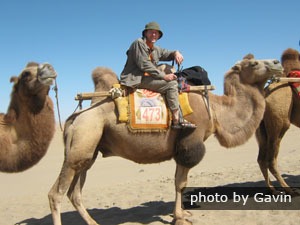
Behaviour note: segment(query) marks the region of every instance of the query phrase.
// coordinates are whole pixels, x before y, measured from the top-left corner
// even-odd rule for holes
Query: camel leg
[[[103,129],[103,124],[101,120],[92,121],[87,119],[87,117],[78,117],[79,122],[75,121],[67,127],[64,132],[65,136],[65,158],[62,169],[57,180],[49,192],[48,196],[54,225],[61,225],[60,206],[63,197],[68,190],[68,196],[75,207],[86,222],[90,225],[96,225],[97,223],[89,216],[87,211],[84,208],[81,202],[81,191],[85,181],[87,171],[94,162],[97,156],[98,152],[96,149],[102,135]],[[89,116],[88,112],[91,114],[91,118],[96,118],[93,111],[88,111],[85,115]],[[83,136],[89,130],[94,130],[87,135]]]
[[[60,205],[63,197],[66,192],[71,202],[75,208],[86,222],[89,225],[99,225],[95,220],[93,220],[85,208],[82,203],[82,189],[84,185],[86,179],[87,169],[84,169],[80,172],[76,171],[69,167],[64,163],[63,168],[57,180],[51,189],[48,195],[49,199],[50,207],[52,213],[53,223],[55,225],[61,225],[61,218]]]
[[[271,191],[274,195],[279,193],[272,184],[271,180],[270,180],[268,171],[270,171],[272,174],[284,189],[287,193],[292,194],[293,192],[292,190],[284,180],[281,175],[279,171],[277,162],[277,158],[279,151],[282,138],[288,129],[289,125],[278,130],[273,130],[266,133],[265,128],[261,126],[257,132],[257,139],[259,143],[259,153],[257,161],[260,167],[262,173],[265,179],[266,185]]]
[[[269,162],[267,159],[267,157],[268,147],[266,143],[263,146],[260,142],[259,151],[259,152],[258,156],[257,161],[259,165],[259,167],[263,176],[265,180],[266,185],[270,190],[272,193],[276,193],[276,190],[274,186],[273,186],[269,176],[269,172],[268,170],[269,166]]]
[[[81,172],[80,175],[75,176],[75,177],[69,189],[68,194],[67,194],[71,202],[76,209],[82,217],[86,222],[87,224],[92,225],[98,225],[98,223],[91,217],[82,203],[82,189],[84,185],[86,178],[87,170],[85,170]]]
[[[62,199],[72,182],[75,175],[75,170],[74,170],[70,168],[66,168],[65,164],[64,164],[60,174],[55,183],[49,192],[48,196],[49,200],[50,207],[52,214],[53,224],[56,225],[61,225],[61,207],[60,207]]]
[[[184,219],[185,216],[191,216],[191,213],[182,209],[181,201],[182,199],[182,192],[183,188],[185,188],[187,184],[187,176],[190,169],[177,164],[176,166],[175,179],[175,187],[176,195],[175,199],[174,218],[175,220],[179,220]]]
[[[270,150],[268,155],[267,158],[268,162],[268,166],[269,170],[278,182],[279,182],[280,186],[284,188],[285,192],[289,194],[293,194],[294,193],[287,183],[284,180],[278,168],[278,160],[277,160],[280,148],[280,143],[286,132],[289,128],[290,127],[290,123],[289,122],[285,122],[281,127],[280,131],[276,132],[278,133],[278,137],[277,135],[273,135],[274,138],[270,140],[269,141]]]
[[[292,189],[289,186],[284,180],[279,171],[278,166],[278,159],[277,161],[278,153],[280,151],[275,151],[275,153],[271,159],[270,157],[271,162],[269,164],[269,170],[283,188],[287,194],[292,194],[294,193]],[[278,149],[279,148],[279,144],[277,144]],[[280,140],[279,141],[280,143]]]
[[[270,190],[273,194],[279,194],[279,192],[275,189],[269,176],[269,171],[270,171],[280,184],[281,186],[286,188],[288,186],[284,180],[279,172],[277,164],[277,157],[279,150],[280,143],[281,139],[277,137],[276,141],[275,139],[270,140],[265,146],[261,146],[259,149],[258,162],[262,173],[265,179],[266,185]]]
[[[258,159],[259,160],[257,160],[262,174],[265,180],[266,185],[270,190],[271,192],[275,194],[277,192],[274,186],[273,186],[269,176],[268,167],[268,163],[260,157],[260,153]],[[261,152],[261,148],[259,151]]]
[[[256,137],[259,147],[259,151],[257,159],[258,164],[262,174],[265,180],[266,185],[271,191],[273,193],[276,191],[274,187],[273,187],[270,179],[269,176],[268,168],[269,168],[267,157],[269,153],[270,145],[268,144],[267,137],[267,133],[264,122],[262,122],[258,128],[256,132]]]
[[[58,178],[48,194],[51,212],[52,212],[53,224],[56,225],[61,225],[61,217],[60,206],[62,199],[64,195],[68,189],[68,196],[73,205],[77,210],[88,225],[98,225],[98,223],[93,220],[85,208],[82,203],[82,189],[86,179],[87,169],[84,169],[80,172],[76,171],[69,167],[64,164],[63,168]]]

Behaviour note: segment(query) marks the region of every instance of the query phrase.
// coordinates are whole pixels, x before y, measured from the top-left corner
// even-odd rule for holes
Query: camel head
[[[29,63],[28,63],[26,67],[21,73],[18,77],[12,77],[10,81],[14,83],[14,92],[20,92],[20,91],[25,95],[32,95],[40,92],[41,90],[42,89],[49,90],[49,86],[52,85],[53,82],[57,75],[53,67],[49,64],[48,63],[40,64],[33,62]]]
[[[290,71],[295,70],[300,70],[300,55],[298,51],[294,49],[290,48],[287,48],[283,53],[281,57],[281,62],[284,68],[284,72],[286,76],[288,75]]]
[[[11,77],[10,81],[14,83],[13,88],[11,95],[11,101],[7,113],[5,117],[7,121],[14,121],[19,116],[20,110],[20,103],[26,103],[32,112],[38,112],[42,109],[49,92],[50,86],[53,82],[57,75],[55,71],[51,65],[47,63],[41,64],[31,62],[25,67],[18,77]]]
[[[255,59],[253,55],[248,55],[233,66],[225,76],[224,83],[224,96],[222,96],[222,103],[220,109],[216,108],[214,111],[216,120],[216,137],[221,145],[227,147],[234,147],[245,143],[253,134],[257,128],[264,114],[265,109],[264,92],[264,87],[268,79],[277,74],[282,74],[283,69],[279,61],[274,59],[260,60]],[[213,101],[212,104],[216,104]]]
[[[249,54],[244,57],[242,61],[237,62],[232,68],[231,70],[234,74],[235,73],[239,74],[239,78],[241,83],[253,85],[254,84],[262,84],[264,85],[269,78],[274,75],[282,75],[283,71],[283,68],[279,61],[275,59],[258,60],[254,58],[253,54]]]
[[[49,64],[28,63],[26,67],[22,71],[19,76],[12,77],[10,81],[14,83],[11,95],[11,99],[6,114],[0,114],[0,171],[9,173],[16,172],[21,172],[30,168],[39,162],[41,158],[45,155],[55,132],[55,120],[53,103],[48,94],[50,86],[57,75],[53,67]]]

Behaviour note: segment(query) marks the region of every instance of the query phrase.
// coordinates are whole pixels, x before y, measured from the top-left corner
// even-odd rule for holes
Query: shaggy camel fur
[[[262,173],[265,179],[266,185],[275,193],[277,192],[270,180],[268,171],[270,171],[287,193],[293,194],[293,191],[283,179],[278,169],[277,159],[281,141],[284,135],[289,128],[291,123],[300,128],[300,100],[293,91],[288,83],[271,83],[266,90],[266,110],[262,121],[256,132],[256,135],[259,146],[258,162]],[[298,51],[290,48],[284,51],[281,57],[281,61],[284,68],[284,76],[286,77],[292,70],[296,70],[300,71],[300,55]]]
[[[56,77],[56,73],[51,65],[47,64],[28,63],[27,67],[24,69],[18,77],[12,77],[10,82],[14,82],[13,89],[11,95],[11,100],[6,114],[0,114],[0,172],[21,172],[35,165],[45,154],[54,134],[55,128],[55,119],[54,115],[53,104],[48,94],[50,86]]]
[[[180,224],[184,224],[184,217],[191,214],[181,208],[181,197],[183,188],[187,185],[187,177],[190,169],[200,162],[205,153],[204,142],[213,132],[223,146],[232,147],[245,143],[255,131],[263,115],[265,106],[264,99],[262,94],[264,85],[270,76],[282,72],[281,64],[276,60],[255,60],[252,56],[237,63],[225,76],[225,87],[223,96],[217,96],[210,93],[211,118],[208,113],[204,98],[200,93],[189,93],[189,100],[194,112],[185,118],[198,126],[193,130],[175,130],[171,129],[166,132],[156,133],[131,133],[124,123],[119,123],[114,102],[111,98],[102,98],[94,99],[91,107],[71,115],[66,121],[64,133],[65,153],[65,159],[59,176],[48,195],[54,224],[61,225],[60,206],[63,197],[66,192],[70,200],[87,224],[94,225],[99,224],[90,217],[83,205],[81,192],[86,178],[87,171],[93,164],[100,151],[104,157],[113,156],[119,156],[138,163],[156,163],[174,158],[176,162],[175,183],[176,194],[174,212],[174,219]],[[97,68],[92,72],[96,91],[109,91],[113,84],[118,82],[116,74],[109,69],[103,68]]]

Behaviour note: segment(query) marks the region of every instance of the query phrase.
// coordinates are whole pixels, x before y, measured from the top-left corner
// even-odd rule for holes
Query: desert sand
[[[89,170],[86,183],[83,190],[83,199],[85,206],[94,219],[101,225],[125,225],[143,224],[156,225],[171,224],[174,199],[174,181],[175,162],[171,160],[159,164],[141,165],[118,157],[104,158],[99,155],[93,167]],[[62,132],[57,128],[56,134],[46,155],[36,166],[22,173],[12,174],[0,173],[1,184],[0,189],[0,225],[24,224],[33,225],[51,225],[52,221],[47,196],[48,192],[58,176],[63,160],[63,151]],[[205,143],[206,147],[206,154],[203,160],[190,171],[188,186],[199,187],[208,187],[232,185],[247,186],[264,186],[264,181],[256,161],[258,149],[254,135],[245,145],[230,149],[226,149],[220,146],[212,135]],[[283,225],[300,224],[300,210],[204,210],[192,210],[193,215],[190,219],[194,225],[231,225],[235,224],[252,225]],[[295,187],[300,185],[300,129],[292,126],[283,139],[279,156],[279,166],[282,173],[289,184]],[[66,196],[62,203],[62,218],[63,224],[81,225],[85,224]]]

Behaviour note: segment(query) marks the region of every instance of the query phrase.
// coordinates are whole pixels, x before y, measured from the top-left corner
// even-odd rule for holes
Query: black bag
[[[189,82],[193,83],[195,85],[210,85],[211,83],[208,77],[208,74],[206,70],[199,66],[194,66],[182,70],[182,71],[174,73],[179,77],[181,76],[183,77]]]

